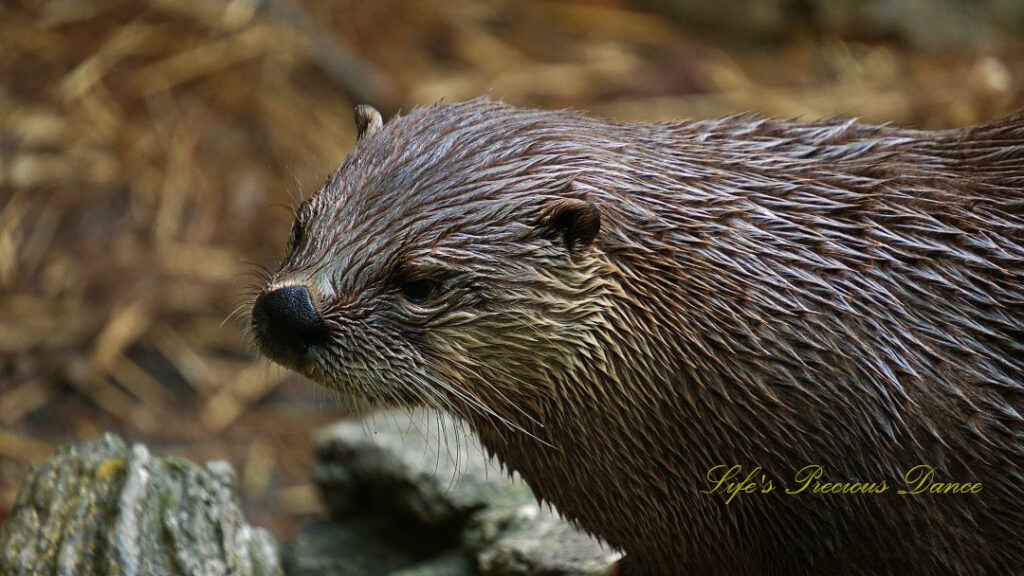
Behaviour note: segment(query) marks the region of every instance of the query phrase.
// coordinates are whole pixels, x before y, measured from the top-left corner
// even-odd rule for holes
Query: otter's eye
[[[400,285],[401,292],[404,298],[410,302],[416,304],[422,304],[431,298],[436,292],[438,288],[438,283],[431,279],[419,279],[403,281]]]

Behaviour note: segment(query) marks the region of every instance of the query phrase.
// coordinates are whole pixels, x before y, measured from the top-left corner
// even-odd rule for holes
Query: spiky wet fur
[[[362,138],[344,164],[299,212],[292,250],[270,285],[307,283],[330,330],[332,346],[295,367],[326,386],[391,402],[432,404],[466,417],[489,450],[567,517],[625,551],[640,574],[1007,574],[1024,570],[1024,133],[1024,115],[962,131],[924,132],[841,121],[804,124],[752,117],[646,125],[615,124],[567,112],[530,111],[478,100],[419,109]],[[596,202],[603,222],[595,244],[569,251],[545,220],[549,204],[570,195]],[[722,465],[762,466],[776,488],[769,494],[706,495],[708,469]],[[798,468],[823,465],[827,481],[887,482],[886,494],[785,495]],[[940,480],[983,483],[978,495],[897,495],[905,472],[920,463],[937,466]],[[421,307],[405,301],[396,287],[401,277],[432,274],[445,279],[438,297]]]

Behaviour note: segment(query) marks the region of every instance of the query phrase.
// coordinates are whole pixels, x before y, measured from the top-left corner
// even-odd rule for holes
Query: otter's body
[[[619,125],[564,112],[539,112],[478,101],[421,109],[381,126],[373,115],[350,158],[299,213],[290,254],[254,308],[254,328],[266,354],[328,386],[389,402],[425,402],[465,416],[491,451],[569,518],[627,553],[626,567],[637,574],[1008,574],[1024,572],[1024,116],[964,131],[924,132],[843,122],[806,124],[751,118],[673,124]],[[921,464],[935,467],[934,481],[982,484],[978,493],[900,495],[907,472]],[[795,493],[797,472],[809,465],[822,466],[821,482],[886,484],[882,494]],[[732,497],[712,481],[736,464],[757,488]]]

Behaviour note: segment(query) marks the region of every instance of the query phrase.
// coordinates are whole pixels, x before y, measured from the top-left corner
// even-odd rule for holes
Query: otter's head
[[[366,106],[357,109],[360,138],[344,164],[297,212],[285,260],[260,293],[252,308],[252,326],[259,347],[267,357],[331,388],[385,403],[424,403],[466,414],[470,412],[508,417],[551,394],[586,363],[607,301],[606,267],[600,251],[601,211],[593,191],[565,166],[566,160],[584,163],[571,127],[551,121],[552,113],[524,111],[480,100],[466,103],[421,109],[383,124],[379,114]]]

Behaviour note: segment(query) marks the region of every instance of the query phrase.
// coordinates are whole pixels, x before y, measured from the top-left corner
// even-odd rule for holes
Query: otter
[[[624,552],[619,574],[1021,574],[1024,566],[1024,114],[968,129],[929,132],[843,120],[802,123],[753,116],[653,124],[614,123],[569,111],[528,110],[480,99],[416,109],[386,122],[368,106],[356,109],[361,134],[345,162],[297,211],[285,259],[254,301],[250,325],[264,355],[330,388],[388,405],[430,405],[463,417],[491,453],[569,520]],[[922,493],[912,484],[922,465],[933,471]]]

